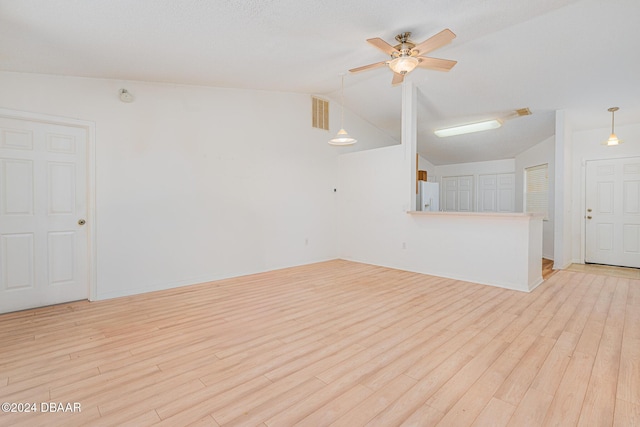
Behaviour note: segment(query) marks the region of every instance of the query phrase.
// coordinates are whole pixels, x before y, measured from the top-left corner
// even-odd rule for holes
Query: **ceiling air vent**
[[[329,102],[326,100],[312,96],[312,127],[320,129],[329,130]]]

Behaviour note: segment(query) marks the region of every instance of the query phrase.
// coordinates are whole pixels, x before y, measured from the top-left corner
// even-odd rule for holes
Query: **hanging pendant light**
[[[344,73],[341,76],[341,127],[339,131],[336,136],[332,139],[328,141],[329,144],[338,146],[351,145],[357,142],[357,140],[349,135],[344,129]]]
[[[602,144],[604,144],[608,146],[615,146],[620,144],[624,141],[618,139],[614,131],[614,113],[619,110],[619,107],[612,107],[607,110],[612,113],[612,129],[611,134],[607,141],[606,141]]]

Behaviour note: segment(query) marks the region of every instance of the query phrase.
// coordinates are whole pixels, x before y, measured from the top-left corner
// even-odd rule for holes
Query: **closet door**
[[[442,177],[442,205],[444,211],[457,211],[458,185],[457,177]]]
[[[478,212],[496,212],[498,204],[498,196],[497,177],[493,173],[488,175],[479,175],[478,196]]]
[[[473,176],[461,176],[457,178],[458,185],[458,211],[465,212],[473,212]]]
[[[473,176],[455,176],[451,177],[442,177],[442,198],[443,210],[448,211],[452,211],[469,212],[473,211],[473,186],[474,181]]]
[[[511,174],[500,174],[496,175],[497,189],[497,212],[515,212],[515,174],[509,173]]]

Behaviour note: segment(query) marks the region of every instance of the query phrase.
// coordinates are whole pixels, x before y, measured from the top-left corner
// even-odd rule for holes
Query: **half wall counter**
[[[542,283],[542,248],[543,216],[538,214],[517,213],[442,212],[410,211],[411,223],[410,245],[421,255],[409,269],[423,273],[528,292]]]

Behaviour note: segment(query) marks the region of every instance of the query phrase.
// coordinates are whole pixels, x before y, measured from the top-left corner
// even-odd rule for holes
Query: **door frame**
[[[587,178],[586,173],[587,162],[621,160],[635,158],[640,158],[640,155],[628,155],[626,156],[617,156],[594,158],[582,158],[581,163],[580,192],[581,196],[580,205],[581,210],[580,217],[581,242],[580,247],[580,261],[582,264],[586,264],[586,247],[587,241],[586,236],[587,232],[586,211],[587,186],[586,183]]]
[[[96,161],[95,148],[95,122],[58,116],[15,110],[0,108],[0,117],[11,119],[15,119],[80,128],[85,130],[87,134],[86,167],[87,172],[86,176],[87,184],[87,219],[88,223],[87,244],[87,270],[88,298],[91,301],[95,300],[97,295],[97,275],[96,220],[96,186],[95,165]]]

